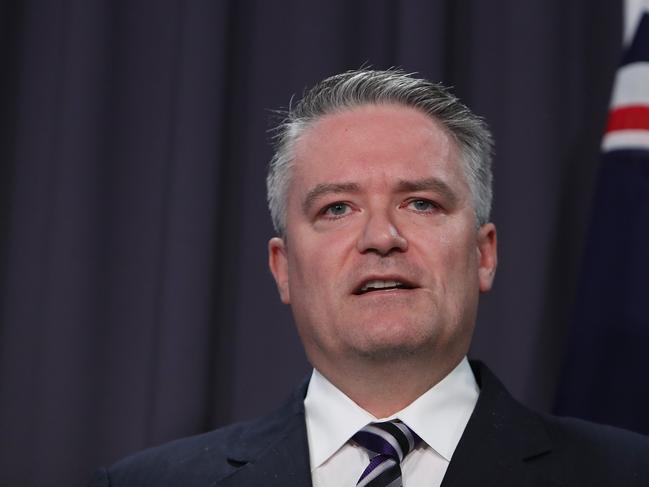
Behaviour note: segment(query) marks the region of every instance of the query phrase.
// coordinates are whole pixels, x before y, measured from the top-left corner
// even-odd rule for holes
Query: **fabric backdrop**
[[[271,154],[268,141],[273,110],[287,106],[291,96],[325,76],[364,65],[380,68],[396,66],[454,86],[454,92],[490,123],[496,138],[494,219],[499,229],[500,261],[495,290],[483,299],[472,355],[486,361],[520,400],[543,411],[551,408],[562,359],[612,79],[621,46],[621,3],[610,0],[409,1],[115,0],[24,1],[0,2],[0,486],[43,486],[82,485],[95,469],[139,449],[261,413],[277,405],[309,370],[287,309],[279,301],[266,265],[266,242],[273,232],[265,205],[265,169]]]

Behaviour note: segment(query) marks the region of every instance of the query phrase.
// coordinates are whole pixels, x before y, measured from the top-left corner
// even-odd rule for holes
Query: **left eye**
[[[408,202],[407,206],[412,209],[419,212],[426,212],[431,211],[437,208],[436,204],[428,200],[424,199],[416,199]]]

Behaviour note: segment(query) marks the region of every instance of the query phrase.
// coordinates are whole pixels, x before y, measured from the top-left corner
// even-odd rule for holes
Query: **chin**
[[[386,362],[395,362],[417,356],[429,348],[421,344],[405,343],[384,343],[382,344],[374,344],[371,346],[366,346],[355,350],[357,356],[369,361]]]
[[[376,322],[371,325],[358,328],[366,333],[362,336],[357,336],[355,349],[358,355],[366,357],[385,358],[402,358],[433,350],[436,339],[435,334],[430,327],[416,326],[411,323],[405,324],[391,322],[382,324]]]

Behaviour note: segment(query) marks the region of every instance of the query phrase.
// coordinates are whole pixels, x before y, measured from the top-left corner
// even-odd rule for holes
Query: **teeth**
[[[403,282],[391,280],[372,280],[374,281],[369,281],[361,287],[360,291],[363,292],[367,291],[371,289],[377,289],[392,288],[400,286],[404,286]]]

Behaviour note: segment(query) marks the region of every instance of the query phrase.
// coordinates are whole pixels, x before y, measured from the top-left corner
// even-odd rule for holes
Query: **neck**
[[[465,355],[460,356],[440,363],[430,363],[438,361],[428,359],[424,363],[411,357],[399,360],[391,360],[379,362],[374,362],[366,360],[343,364],[339,361],[334,368],[322,363],[316,366],[319,372],[357,404],[377,418],[384,418],[390,416],[406,407],[448,375],[460,362]]]

